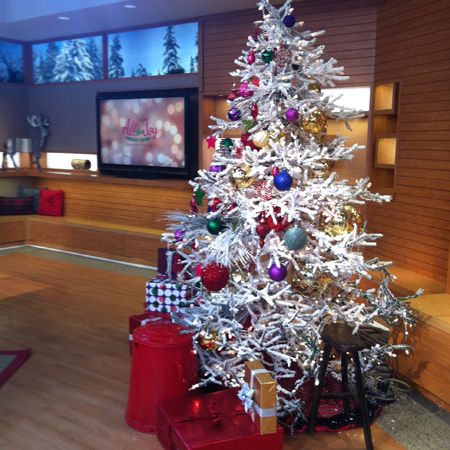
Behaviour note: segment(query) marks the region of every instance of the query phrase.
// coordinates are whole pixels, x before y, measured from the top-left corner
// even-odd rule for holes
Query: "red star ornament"
[[[207,145],[208,143],[208,148],[215,149],[216,141],[218,140],[213,136],[211,135],[206,138]]]

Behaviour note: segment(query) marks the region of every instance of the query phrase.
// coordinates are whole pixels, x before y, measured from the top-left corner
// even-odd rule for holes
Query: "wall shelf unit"
[[[381,193],[393,195],[395,191],[395,184],[398,130],[398,104],[400,87],[398,82],[393,81],[376,84],[374,86],[372,101],[372,113],[371,142],[373,151],[372,156],[371,177],[375,189]]]

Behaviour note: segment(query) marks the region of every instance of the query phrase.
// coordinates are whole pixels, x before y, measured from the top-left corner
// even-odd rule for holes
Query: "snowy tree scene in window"
[[[173,74],[194,73],[198,72],[198,23],[187,23],[114,34],[108,35],[108,78],[139,77]]]
[[[99,80],[103,78],[102,57],[102,39],[100,35],[94,37],[90,37],[38,44],[32,46],[33,60],[33,80],[35,84],[50,83],[70,82],[92,80]]]
[[[23,49],[21,44],[13,43],[4,41],[0,41],[0,82],[22,83],[24,79]]]

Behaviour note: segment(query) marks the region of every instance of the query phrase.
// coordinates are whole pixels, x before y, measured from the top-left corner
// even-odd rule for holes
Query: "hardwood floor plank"
[[[33,355],[0,390],[0,449],[12,450],[162,450],[155,436],[136,432],[125,425],[124,416],[127,402],[130,360],[128,353],[128,317],[143,310],[146,278],[114,272],[18,253],[0,255],[0,349],[32,347]],[[343,433],[318,433],[313,437],[302,434],[286,439],[285,450],[305,449],[314,450],[336,449],[355,450],[364,448],[361,430],[351,430]],[[403,448],[389,435],[374,424],[372,428],[376,449],[399,450]]]

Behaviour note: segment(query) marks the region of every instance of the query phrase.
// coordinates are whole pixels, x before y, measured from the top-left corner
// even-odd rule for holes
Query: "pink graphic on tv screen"
[[[185,107],[183,97],[172,97],[170,98],[116,99],[104,101],[100,105],[100,116],[101,156],[104,163],[111,164],[134,165],[185,168],[185,125],[184,121]]]

